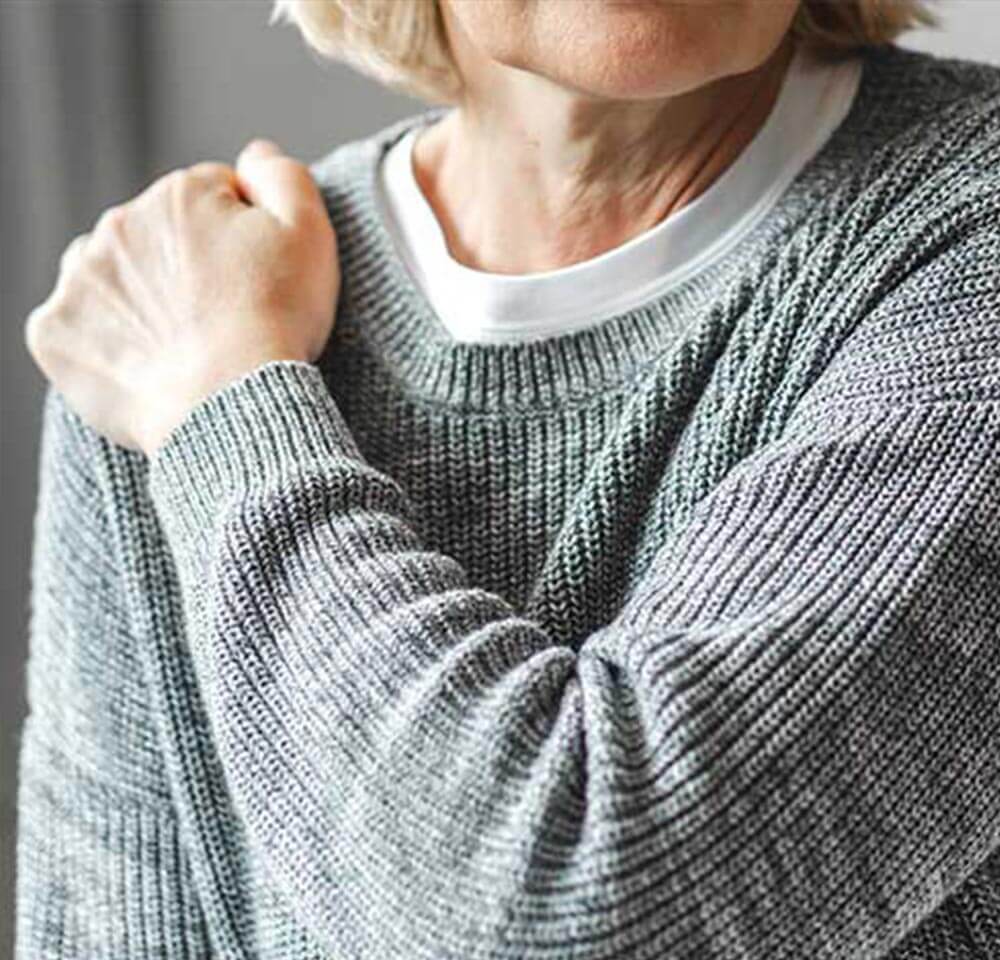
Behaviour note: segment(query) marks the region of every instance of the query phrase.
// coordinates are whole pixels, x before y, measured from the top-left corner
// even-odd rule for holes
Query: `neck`
[[[496,273],[527,273],[561,268],[601,254],[642,233],[702,194],[732,163],[767,119],[778,93],[794,48],[788,35],[765,62],[750,72],[726,76],[676,96],[654,100],[600,102],[525,71],[509,70],[502,84],[495,77],[473,78],[458,108],[417,137],[413,155],[414,173],[445,234],[451,255],[469,267]]]

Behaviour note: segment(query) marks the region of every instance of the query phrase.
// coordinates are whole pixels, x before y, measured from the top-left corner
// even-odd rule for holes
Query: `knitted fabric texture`
[[[313,166],[336,229],[344,280],[335,331],[318,363],[268,362],[204,398],[151,458],[114,446],[84,425],[52,389],[46,399],[32,583],[29,709],[20,753],[18,958],[519,958],[703,960],[990,960],[1000,953],[1000,69],[888,47],[867,52],[859,96],[841,126],[740,245],[657,300],[579,332],[511,345],[452,342],[405,273],[375,206],[376,163],[388,145],[435,109],[338,147]]]

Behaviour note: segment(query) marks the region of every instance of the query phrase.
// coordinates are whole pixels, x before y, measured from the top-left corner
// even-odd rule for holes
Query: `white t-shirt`
[[[780,91],[764,124],[725,171],[701,194],[651,228],[609,251],[563,268],[524,274],[498,274],[471,268],[455,260],[447,248],[445,236],[413,173],[412,145],[421,128],[412,128],[387,151],[379,170],[380,203],[387,226],[405,266],[444,325],[458,341],[503,343],[530,340],[575,331],[630,309],[660,295],[725,254],[755,225],[846,116],[859,86],[862,64],[858,57],[829,64],[798,48],[793,54]]]

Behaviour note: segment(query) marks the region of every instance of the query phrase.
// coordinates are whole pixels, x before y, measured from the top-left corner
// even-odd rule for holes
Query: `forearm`
[[[879,957],[962,881],[997,841],[999,672],[995,655],[998,504],[1000,433],[995,404],[942,404],[880,413],[777,443],[737,468],[668,541],[618,620],[589,637],[577,655],[495,596],[472,586],[454,560],[423,548],[409,522],[411,508],[397,484],[365,463],[313,367],[277,364],[260,369],[199,407],[155,459],[150,487],[181,572],[198,668],[237,808],[274,876],[324,943],[335,948],[345,919],[365,939],[370,955],[553,956],[572,942],[578,956],[816,956]],[[963,566],[957,548],[973,528],[980,566]]]

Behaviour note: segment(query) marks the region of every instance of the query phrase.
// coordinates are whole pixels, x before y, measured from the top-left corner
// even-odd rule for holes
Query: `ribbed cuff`
[[[276,359],[228,383],[200,401],[172,431],[151,457],[148,478],[150,497],[161,518],[180,521],[186,532],[196,531],[211,520],[223,499],[262,484],[281,484],[284,479],[314,463],[370,470],[319,371],[311,362]]]
[[[153,798],[147,804],[128,791],[89,779],[70,763],[41,748],[30,735],[25,741],[29,752],[19,785],[18,826],[17,940],[14,953],[16,960],[112,957],[121,960],[210,957],[210,946],[195,886],[172,807]]]

